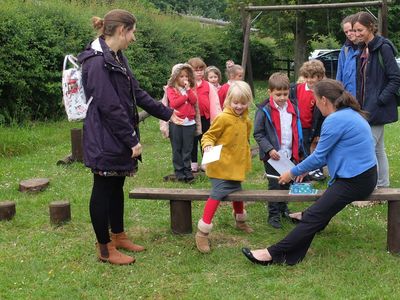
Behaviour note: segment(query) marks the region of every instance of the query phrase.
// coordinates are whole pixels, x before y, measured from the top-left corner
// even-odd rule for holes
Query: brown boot
[[[117,249],[124,249],[129,251],[138,252],[144,251],[145,249],[143,246],[137,245],[130,241],[125,232],[122,232],[117,234],[111,233],[111,239]]]
[[[198,230],[195,236],[196,245],[198,250],[202,253],[208,253],[211,251],[210,246],[210,242],[208,237],[213,226],[214,225],[205,223],[201,218],[198,223]]]
[[[235,226],[237,229],[243,231],[247,233],[251,233],[254,231],[246,222],[247,217],[247,213],[245,209],[242,214],[235,214],[234,210],[233,213],[233,215],[236,223]]]
[[[104,262],[108,262],[112,264],[121,265],[125,265],[130,264],[135,262],[135,258],[124,254],[118,251],[113,244],[113,242],[108,242],[110,243],[104,244],[96,243],[97,254],[100,261]]]

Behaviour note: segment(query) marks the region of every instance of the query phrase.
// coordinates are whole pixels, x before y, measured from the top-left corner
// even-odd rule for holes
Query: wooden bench
[[[129,198],[155,200],[170,200],[171,230],[176,234],[185,234],[192,233],[192,216],[191,201],[205,201],[209,196],[209,190],[203,189],[176,189],[154,188],[137,188],[129,192]],[[384,200],[388,202],[387,237],[387,248],[389,252],[399,254],[400,252],[400,189],[394,188],[382,188],[373,192],[365,201],[380,201]],[[274,202],[308,202],[317,200],[324,191],[320,190],[316,195],[289,195],[288,191],[270,190],[272,191],[260,190],[245,190],[230,194],[226,200],[229,201],[251,201]]]

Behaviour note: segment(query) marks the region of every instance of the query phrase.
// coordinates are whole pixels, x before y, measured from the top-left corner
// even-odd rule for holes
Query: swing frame
[[[252,70],[249,47],[250,39],[250,31],[252,19],[251,12],[285,11],[292,10],[299,11],[323,9],[338,9],[360,7],[364,8],[369,7],[378,7],[378,31],[382,36],[387,37],[388,33],[388,0],[380,0],[378,1],[366,1],[362,2],[340,3],[318,4],[290,5],[262,6],[255,6],[251,5],[245,6],[243,3],[240,8],[241,12],[243,36],[244,37],[243,44],[242,63],[241,65],[245,75],[247,67],[247,80],[252,89],[254,95],[254,88]]]

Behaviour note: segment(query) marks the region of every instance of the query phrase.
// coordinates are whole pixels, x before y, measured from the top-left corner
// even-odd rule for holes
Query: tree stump
[[[70,205],[69,201],[54,201],[49,204],[50,222],[55,225],[60,225],[71,220],[71,212]]]
[[[79,162],[83,162],[83,155],[82,136],[82,129],[74,128],[72,129],[71,130],[71,140],[72,160],[75,161]]]
[[[19,191],[22,192],[37,192],[45,190],[49,184],[49,179],[45,178],[36,178],[34,179],[30,179],[21,181],[19,185]]]
[[[16,207],[15,202],[11,201],[3,201],[5,202],[0,202],[0,221],[3,220],[11,220],[14,216],[16,212]]]

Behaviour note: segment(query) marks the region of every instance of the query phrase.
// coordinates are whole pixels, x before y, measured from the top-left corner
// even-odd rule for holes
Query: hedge
[[[62,105],[61,72],[64,55],[69,53],[78,54],[96,35],[91,26],[90,19],[93,15],[103,16],[108,10],[115,8],[126,9],[134,13],[138,20],[137,27],[137,42],[125,51],[134,73],[143,88],[156,98],[162,97],[162,86],[166,83],[173,65],[179,62],[183,62],[194,56],[200,56],[209,64],[220,66],[223,72],[226,59],[232,59],[241,62],[241,31],[234,25],[225,28],[205,27],[177,16],[162,14],[150,6],[144,7],[136,1],[113,1],[111,5],[100,1],[60,1],[56,0],[40,1],[18,1],[4,0],[0,8],[0,59],[0,124],[21,123],[34,120],[54,120],[65,117]],[[252,59],[254,65],[260,59],[267,68],[265,57],[272,57],[271,48],[257,44],[256,55]]]

